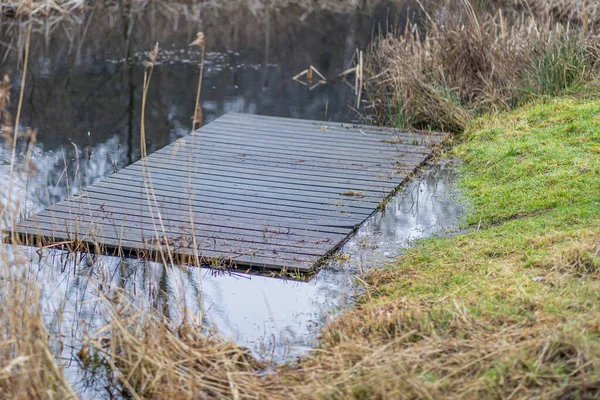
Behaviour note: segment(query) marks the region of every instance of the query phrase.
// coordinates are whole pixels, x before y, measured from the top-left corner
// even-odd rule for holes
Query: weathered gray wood
[[[268,215],[264,216],[257,216],[248,213],[228,211],[226,216],[221,209],[209,210],[205,208],[190,207],[190,204],[150,204],[145,200],[138,202],[123,202],[122,196],[106,196],[102,199],[84,197],[76,199],[68,199],[53,206],[52,211],[63,205],[70,212],[77,213],[81,210],[100,211],[108,216],[123,211],[133,216],[138,215],[151,215],[159,212],[176,220],[189,221],[192,213],[195,219],[203,220],[206,225],[229,226],[244,230],[249,229],[263,232],[267,229],[275,228],[303,230],[302,235],[309,236],[314,235],[319,237],[331,234],[340,234],[346,237],[348,227],[339,228],[335,226],[348,222],[341,219],[330,220],[324,219],[316,220],[280,217]]]
[[[230,237],[239,237],[249,240],[293,246],[297,243],[322,243],[326,238],[343,239],[346,235],[333,232],[324,232],[312,230],[310,226],[284,227],[257,224],[253,225],[241,223],[237,221],[232,222],[194,217],[194,223],[193,228],[196,236],[211,238],[217,235],[226,235]],[[140,225],[140,229],[144,225],[151,228],[159,224],[158,218],[159,212],[165,226],[174,226],[192,232],[191,217],[173,215],[162,211],[154,211],[145,215],[138,215],[131,209],[121,209],[107,213],[96,208],[81,208],[74,212],[72,206],[59,204],[54,207],[51,215],[39,215],[28,220],[48,220],[60,223],[64,220],[71,220],[90,221],[113,227],[119,230],[124,225]]]
[[[278,128],[289,127],[300,129],[303,127],[314,128],[315,132],[321,131],[323,125],[329,128],[324,132],[361,132],[364,136],[352,136],[356,138],[373,137],[378,138],[381,136],[389,137],[391,135],[399,137],[416,138],[424,141],[441,142],[446,134],[418,131],[404,131],[392,128],[355,124],[308,120],[285,117],[264,116],[260,115],[233,113],[229,113],[220,117],[218,121],[221,123],[230,123],[234,121],[239,124],[241,123],[252,128],[259,125]]]
[[[220,263],[245,269],[252,267],[279,270],[309,272],[340,246],[347,237],[376,210],[382,199],[397,188],[415,168],[431,155],[433,147],[443,139],[442,135],[343,124],[238,114],[227,114],[195,132],[85,189],[83,193],[56,204],[15,226],[12,230],[31,246],[61,243],[75,249],[150,257],[163,262],[175,261],[202,265]]]
[[[414,161],[414,165],[418,165],[422,161],[423,157],[410,157],[401,153],[393,160],[383,160],[373,163],[355,162],[329,162],[323,159],[315,160],[308,158],[293,158],[275,155],[266,155],[260,152],[235,152],[227,155],[227,160],[241,164],[248,164],[266,166],[280,166],[288,168],[294,168],[300,164],[302,164],[303,169],[311,170],[326,171],[330,169],[351,172],[359,172],[382,173],[381,168],[389,168],[391,172],[395,171],[395,165],[400,163],[405,164]],[[221,160],[225,158],[222,153],[208,153],[203,152],[199,153],[191,149],[186,149],[187,141],[175,141],[176,146],[164,148],[153,153],[162,156],[166,154],[168,158],[179,156],[182,161],[198,160],[200,162],[206,161]]]
[[[399,143],[389,143],[395,146],[385,150],[373,149],[373,145],[367,144],[359,144],[351,147],[345,148],[336,145],[335,141],[333,142],[328,146],[311,145],[310,141],[302,142],[285,142],[271,138],[264,139],[257,135],[252,135],[252,141],[248,143],[243,143],[243,137],[238,136],[225,129],[212,128],[203,131],[204,136],[192,135],[188,142],[191,146],[206,145],[217,147],[225,145],[231,149],[259,148],[268,153],[273,153],[280,154],[290,150],[295,154],[309,154],[314,157],[320,157],[324,156],[329,157],[333,155],[342,159],[348,159],[352,161],[364,159],[369,160],[378,160],[384,157],[394,157],[398,155],[396,150],[413,155],[420,155],[427,154],[430,150],[427,146],[416,146]],[[222,137],[223,132],[228,135],[227,140]],[[313,142],[320,140],[318,137],[311,140]],[[340,141],[344,139],[343,138],[335,140]]]
[[[132,241],[137,241],[141,238],[140,243],[153,243],[157,237],[162,240],[164,234],[170,238],[178,238],[185,241],[185,248],[192,244],[191,231],[184,227],[174,226],[168,222],[155,226],[150,223],[142,224],[138,222],[126,221],[125,225],[107,225],[100,221],[89,223],[75,218],[71,219],[61,218],[57,219],[41,217],[26,221],[23,225],[34,229],[39,228],[53,232],[54,226],[69,227],[69,232],[72,236],[76,234],[83,237],[96,235],[112,239],[127,238]],[[239,254],[261,253],[265,259],[274,256],[290,259],[296,255],[319,257],[323,253],[323,249],[310,246],[308,244],[330,243],[326,242],[312,241],[295,242],[296,246],[292,246],[293,242],[283,244],[245,238],[239,238],[218,234],[210,236],[202,236],[202,232],[194,231],[198,250],[225,251],[230,248],[235,248]]]
[[[240,172],[215,171],[203,170],[202,179],[207,181],[211,180],[219,182],[223,181],[240,184],[245,184],[251,181],[252,186],[270,188],[278,188],[289,189],[300,188],[314,192],[333,193],[337,196],[342,192],[346,191],[360,185],[363,190],[374,190],[380,192],[384,190],[387,192],[397,186],[388,181],[378,181],[374,178],[371,183],[356,183],[349,179],[343,182],[325,181],[320,181],[291,176],[287,177],[251,175],[247,173]],[[153,167],[161,171],[172,170],[177,170],[176,165],[168,165],[149,162],[147,166],[151,169]],[[191,171],[187,171],[180,166],[177,181],[184,181],[189,178]],[[135,168],[144,169],[142,165]]]
[[[326,206],[334,207],[338,210],[347,210],[348,212],[366,210],[370,213],[381,201],[382,196],[378,195],[366,197],[369,192],[362,192],[361,196],[347,196],[343,199],[337,199],[332,196],[320,199],[316,196],[303,196],[301,201],[296,197],[271,191],[249,192],[227,188],[216,188],[202,185],[195,181],[189,182],[185,180],[181,181],[177,179],[154,174],[147,180],[155,186],[165,189],[182,191],[186,193],[192,192],[197,200],[207,199],[232,200],[246,202],[293,206],[303,209],[322,209]],[[109,186],[128,184],[137,187],[144,184],[143,177],[136,175],[120,176],[110,180],[99,182],[98,186],[104,185]]]
[[[374,186],[377,190],[381,187],[393,187],[398,186],[391,180],[401,172],[397,172],[392,175],[373,176],[372,172],[363,177],[357,173],[355,176],[330,176],[323,172],[311,174],[302,174],[289,169],[262,169],[246,168],[238,164],[237,166],[221,165],[217,166],[213,164],[183,160],[173,160],[171,156],[166,156],[160,155],[147,162],[148,167],[157,167],[167,170],[175,170],[179,172],[177,176],[182,177],[182,173],[189,172],[193,174],[201,167],[203,172],[209,175],[220,176],[251,176],[261,180],[271,181],[288,182],[291,180],[302,180],[317,184],[323,183],[326,187],[328,183],[341,184],[346,187],[351,186],[355,186],[358,182],[363,187],[369,188]],[[141,169],[142,164],[134,166]],[[332,174],[332,169],[327,170]]]
[[[410,166],[414,168],[422,162],[422,157],[417,160],[410,160],[399,157],[393,163],[373,165],[339,163],[335,164],[326,164],[321,161],[301,160],[289,160],[289,158],[265,157],[265,155],[256,154],[230,155],[226,160],[231,160],[231,164],[225,163],[223,155],[215,157],[194,154],[180,155],[165,155],[161,154],[153,158],[153,162],[161,166],[173,161],[173,157],[180,156],[180,171],[187,172],[194,172],[206,163],[223,163],[224,167],[235,165],[240,167],[251,166],[257,168],[267,174],[275,168],[280,171],[295,174],[294,170],[298,170],[298,165],[302,164],[301,172],[307,171],[297,176],[323,176],[327,173],[339,172],[340,178],[357,178],[356,181],[372,182],[373,180],[382,181],[389,181],[397,178],[397,176],[405,172],[404,166]],[[402,164],[402,168],[397,165]]]

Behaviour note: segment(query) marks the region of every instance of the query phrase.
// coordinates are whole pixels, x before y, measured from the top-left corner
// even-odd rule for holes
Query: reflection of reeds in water
[[[13,16],[16,18],[22,18],[43,19],[52,16],[60,15],[63,16],[82,11],[85,4],[85,0],[56,0],[44,1],[22,0],[3,0],[0,4],[2,14],[6,16]]]
[[[145,63],[144,78],[144,83],[142,97],[140,140],[142,163],[143,167],[142,171],[148,206],[154,230],[155,236],[153,243],[158,247],[157,255],[160,256],[160,262],[166,265],[174,265],[168,237],[167,237],[153,185],[150,169],[148,165],[146,143],[145,120],[146,102],[151,80],[159,50],[158,43],[156,43],[152,51],[148,53],[148,59]],[[162,250],[164,244],[166,252]],[[157,210],[155,216],[153,209]]]
[[[241,62],[246,66],[264,63],[264,81],[244,79],[254,71],[244,67],[238,75],[244,84],[235,90],[235,95],[245,99],[244,108],[262,111],[275,95],[274,87],[311,63],[329,79],[347,64],[356,46],[338,46],[344,42],[356,42],[362,49],[367,45],[373,23],[384,14],[378,10],[378,17],[338,15],[314,12],[301,21],[305,10],[289,8],[276,12],[267,8],[256,17],[249,8],[241,7],[230,15],[207,8],[196,17],[165,10],[157,1],[154,14],[149,7],[125,7],[95,8],[75,18],[64,17],[60,22],[32,26],[30,72],[40,83],[40,90],[26,92],[24,122],[39,126],[45,132],[60,131],[63,135],[43,134],[45,150],[53,150],[64,144],[71,145],[63,138],[68,137],[82,148],[88,143],[87,131],[92,127],[94,143],[106,141],[117,132],[128,155],[116,163],[119,168],[137,160],[139,155],[139,103],[141,99],[143,54],[160,39],[162,50],[158,60],[164,62],[156,72],[146,106],[160,112],[146,114],[146,136],[153,145],[148,145],[148,152],[168,144],[167,138],[182,134],[181,125],[188,126],[190,116],[194,113],[193,104],[182,100],[195,87],[183,81],[192,82],[195,68],[189,68],[201,59],[201,49],[185,46],[194,39],[200,25],[208,38],[202,95],[204,100],[211,99],[217,106],[202,110],[204,122],[235,106],[230,87],[210,91],[212,86],[232,83],[232,78],[226,75],[227,68]],[[7,57],[6,66],[18,66],[17,51],[25,34],[21,25],[9,20],[1,28],[0,54]],[[303,102],[304,110],[322,109],[322,95],[305,98],[299,95],[301,88],[289,85],[285,97]],[[335,99],[328,99],[332,116],[346,103],[347,91],[342,95],[336,90]],[[106,82],[98,88],[89,76],[91,64],[98,79],[102,76]],[[173,80],[162,79],[172,68],[185,71]],[[82,113],[76,110],[84,105],[72,100],[79,96],[87,98],[83,109],[93,111]],[[263,95],[258,96],[254,86],[263,85],[272,88]],[[277,103],[273,112],[279,114],[286,108],[284,103]],[[56,96],[67,84],[70,96]],[[158,115],[168,109],[175,111],[166,118]],[[239,51],[241,56],[225,53],[224,49]],[[275,65],[281,66],[281,76],[273,69]],[[130,113],[126,118],[118,119],[127,109]],[[266,34],[271,38],[268,47],[264,39]],[[213,60],[213,54],[218,54],[224,58]],[[318,39],[321,35],[328,35],[325,40]],[[131,63],[121,62],[127,56]],[[64,70],[63,65],[70,65],[69,71]]]
[[[23,102],[25,84],[29,57],[31,31],[31,26],[28,27],[25,48],[25,57],[22,76],[21,87],[19,96],[17,112],[15,120],[13,136],[11,142],[11,154],[9,178],[8,200],[7,204],[12,204],[13,174],[14,173],[16,150],[17,140],[19,136],[20,119]],[[15,221],[10,221],[9,224],[13,223]]]
[[[377,1],[351,0],[340,1],[336,0],[218,0],[188,1],[184,0],[176,1],[164,0],[160,1],[140,0],[127,0],[122,3],[138,10],[157,6],[161,12],[177,13],[186,18],[196,18],[202,10],[211,9],[223,11],[235,10],[241,6],[250,8],[256,14],[260,13],[266,9],[274,9],[291,6],[304,8],[308,12],[316,10],[328,10],[341,12],[354,10]],[[20,18],[43,18],[60,16],[64,17],[74,13],[80,13],[85,10],[96,6],[92,4],[86,4],[85,0],[58,0],[44,1],[22,0],[4,0],[0,3],[4,15]],[[98,6],[110,8],[112,4],[100,1]]]

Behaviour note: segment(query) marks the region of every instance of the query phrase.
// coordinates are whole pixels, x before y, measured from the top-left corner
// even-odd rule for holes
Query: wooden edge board
[[[34,229],[43,225],[52,230],[62,230],[66,224],[82,224],[102,227],[104,232],[111,231],[118,235],[130,229],[135,229],[152,233],[175,235],[193,235],[199,240],[213,241],[211,240],[228,241],[235,243],[243,243],[251,245],[258,245],[262,244],[266,246],[288,248],[292,249],[299,248],[318,251],[328,248],[327,244],[333,241],[343,239],[351,229],[345,234],[330,234],[319,237],[306,236],[292,230],[287,234],[279,236],[274,235],[268,236],[256,231],[254,235],[248,235],[248,231],[237,234],[235,229],[223,231],[218,227],[210,226],[216,228],[220,230],[209,230],[196,227],[192,231],[191,226],[182,226],[180,222],[169,220],[162,223],[148,223],[148,221],[129,220],[127,225],[124,219],[120,224],[110,221],[93,219],[89,221],[87,216],[68,214],[63,214],[59,216],[51,215],[41,215],[37,218],[29,219],[18,224],[19,227],[26,227]],[[139,226],[145,222],[145,227]]]
[[[245,121],[246,123],[255,121],[273,126],[288,126],[295,127],[302,125],[319,128],[323,126],[329,126],[334,129],[345,130],[347,131],[352,130],[360,132],[360,130],[377,135],[382,135],[386,136],[398,134],[402,134],[420,136],[424,136],[442,139],[449,135],[444,132],[433,132],[413,130],[408,131],[395,128],[348,123],[318,121],[286,117],[267,116],[252,114],[247,114],[232,112],[228,112],[210,123],[216,122],[221,123],[232,121]]]
[[[256,257],[241,256],[234,258],[223,260],[221,254],[213,254],[209,252],[205,252],[202,256],[203,265],[195,265],[194,254],[181,254],[186,257],[184,260],[175,257],[174,260],[183,265],[198,266],[202,267],[214,265],[219,262],[225,262],[232,263],[224,269],[242,270],[247,268],[254,269],[259,268],[278,271],[284,269],[288,272],[292,272],[296,271],[304,274],[313,272],[316,265],[318,265],[319,261],[309,262],[278,263],[271,260],[267,260]],[[71,245],[83,245],[87,246],[71,249],[73,251],[84,251],[97,254],[106,254],[110,256],[125,256],[144,259],[151,261],[161,262],[159,256],[162,251],[155,246],[148,245],[145,249],[136,248],[134,243],[122,242],[107,239],[100,245],[94,242],[90,238],[82,241],[81,243],[65,243],[64,247]],[[50,237],[29,232],[17,228],[12,232],[19,236],[16,244],[28,246],[45,247],[50,244],[56,244],[56,238]],[[10,234],[5,240],[12,241]],[[179,254],[172,254],[176,256]]]

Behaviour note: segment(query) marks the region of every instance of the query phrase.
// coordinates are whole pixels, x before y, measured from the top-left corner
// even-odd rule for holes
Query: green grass
[[[511,112],[482,118],[473,123],[449,155],[463,160],[462,177],[458,184],[465,199],[472,206],[467,221],[469,233],[455,237],[422,240],[390,267],[371,272],[366,281],[370,287],[359,307],[332,324],[324,333],[323,347],[340,359],[370,366],[369,374],[335,388],[340,397],[432,398],[447,397],[489,398],[582,398],[600,395],[600,212],[600,101],[596,87],[589,86],[553,99],[542,99]]]
[[[600,167],[598,161],[600,154],[600,104],[597,100],[562,98],[558,100],[542,102],[522,108],[509,115],[502,115],[480,120],[468,136],[468,143],[458,146],[455,151],[456,155],[465,161],[464,178],[461,183],[474,205],[475,211],[469,218],[469,223],[492,223],[536,212],[555,212],[559,214],[574,214],[578,207],[598,205],[600,192],[591,189],[599,183]]]
[[[523,84],[526,93],[540,95],[555,95],[577,83],[589,79],[585,76],[590,73],[590,69],[595,68],[595,61],[590,62],[587,58],[585,48],[578,42],[576,37],[568,37],[563,41],[559,41],[548,47],[543,50],[541,55],[537,58],[534,66],[522,84]]]

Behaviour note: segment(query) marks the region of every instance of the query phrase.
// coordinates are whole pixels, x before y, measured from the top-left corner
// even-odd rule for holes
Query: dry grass
[[[533,96],[554,95],[566,88],[593,79],[597,71],[600,43],[595,25],[588,23],[584,28],[557,20],[550,9],[536,7],[537,13],[529,14],[509,8],[483,9],[466,0],[447,3],[444,7],[422,8],[424,25],[409,22],[403,31],[381,37],[369,53],[367,69],[371,77],[367,85],[369,104],[368,108],[377,123],[461,132],[473,117],[482,113],[508,109]]]
[[[3,245],[0,248],[0,301],[2,308],[0,315],[0,398],[15,399],[72,399],[77,398],[62,375],[62,368],[57,362],[51,348],[49,337],[42,314],[38,287],[34,274],[30,274],[27,262],[18,248],[9,248]],[[2,135],[6,141],[11,155],[11,161],[6,208],[0,207],[0,227],[8,226],[18,219],[19,199],[12,198],[16,143],[18,139],[26,139],[28,147],[23,168],[28,168],[32,149],[35,141],[35,130],[27,129],[19,132],[19,123],[23,99],[23,89],[26,77],[24,71],[16,115],[11,115],[7,108],[11,100],[10,92],[11,88],[9,75],[5,74],[0,85],[0,120]],[[29,43],[25,44],[24,70],[26,70],[29,48]]]
[[[587,237],[569,245],[562,249],[555,251],[554,256],[550,258],[547,265],[551,270],[555,270],[561,273],[565,273],[588,279],[597,279],[600,272],[600,239],[597,237]]]
[[[82,12],[85,5],[85,0],[50,0],[44,1],[22,0],[0,0],[0,15],[10,16],[18,18],[44,18],[49,16],[60,15],[65,16],[77,12]]]
[[[107,303],[109,319],[107,325],[94,335],[79,354],[85,364],[97,368],[102,367],[115,373],[116,380],[114,384],[123,392],[134,398],[178,399],[229,398],[256,398],[263,390],[259,373],[264,369],[264,365],[254,359],[248,350],[204,333],[200,322],[194,322],[189,318],[177,328],[173,328],[170,322],[157,313],[143,311],[126,300],[126,296],[120,294]]]
[[[2,305],[0,316],[0,399],[75,399],[76,397],[62,374],[62,368],[57,362],[51,349],[42,314],[35,278],[28,275],[28,268],[26,264],[13,259],[14,255],[7,254],[4,250],[0,250],[0,301]]]
[[[515,6],[524,11],[529,11],[541,16],[550,15],[564,23],[574,23],[582,27],[584,32],[596,31],[600,22],[600,4],[593,0],[504,0],[505,4],[511,6]]]
[[[76,398],[62,374],[62,368],[57,362],[52,351],[42,314],[38,288],[35,278],[29,272],[27,261],[17,247],[10,249],[2,244],[0,248],[0,301],[2,308],[0,315],[0,398],[23,399],[72,399]],[[6,110],[10,100],[10,80],[7,74],[3,78],[0,87],[0,110],[2,134],[14,150],[16,139],[23,136],[31,143],[36,140],[34,131],[26,130],[24,135],[20,135],[17,128],[13,125],[13,119],[19,120],[18,114],[14,117]],[[17,220],[18,200],[14,199],[7,208],[0,208],[0,227]],[[11,199],[12,185],[9,185],[8,199]]]

